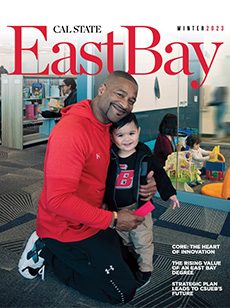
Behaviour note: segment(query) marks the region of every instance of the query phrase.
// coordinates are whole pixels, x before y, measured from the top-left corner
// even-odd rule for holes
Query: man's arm
[[[89,141],[85,135],[84,128],[75,124],[75,118],[71,117],[68,121],[62,120],[60,124],[55,127],[50,136],[45,160],[44,171],[45,180],[44,181],[46,204],[47,209],[55,215],[63,217],[63,221],[67,220],[73,223],[86,225],[94,228],[105,229],[109,226],[113,214],[90,204],[90,197],[84,198],[84,192],[78,188],[82,175],[82,171],[84,167],[86,158],[88,154],[88,145]],[[88,193],[94,190],[96,186],[90,185]],[[98,193],[103,195],[103,182]],[[71,129],[68,130],[68,124]]]

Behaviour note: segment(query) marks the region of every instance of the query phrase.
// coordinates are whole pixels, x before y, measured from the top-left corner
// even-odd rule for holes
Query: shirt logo
[[[120,164],[121,171],[117,178],[116,183],[116,189],[128,189],[132,187],[133,185],[134,170],[125,170],[127,169],[127,165],[122,165]]]
[[[100,153],[96,153],[96,159],[100,159]]]

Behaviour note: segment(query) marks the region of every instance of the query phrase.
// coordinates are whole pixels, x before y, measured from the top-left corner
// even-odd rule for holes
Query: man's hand
[[[121,209],[123,210],[118,211],[118,216],[117,220],[116,229],[122,231],[130,231],[134,229],[144,221],[144,217],[133,215],[134,210],[125,209]]]
[[[177,207],[180,208],[180,205],[178,200],[176,196],[177,195],[173,195],[169,198],[170,200],[170,206],[171,206],[173,210]]]
[[[147,184],[143,185],[140,185],[139,191],[139,195],[141,195],[141,200],[146,201],[146,202],[152,199],[152,198],[155,194],[157,190],[156,182],[155,181],[154,176],[153,178],[154,172],[152,171],[150,171],[147,176]]]

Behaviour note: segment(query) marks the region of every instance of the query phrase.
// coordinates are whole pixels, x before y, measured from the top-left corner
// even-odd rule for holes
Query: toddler
[[[187,137],[186,143],[189,147],[189,151],[190,151],[192,157],[192,161],[194,162],[196,168],[200,170],[202,176],[206,174],[206,168],[204,167],[205,161],[207,161],[210,159],[214,158],[214,154],[213,154],[209,151],[207,151],[201,148],[200,146],[201,140],[199,136],[195,134],[192,134]]]
[[[139,188],[142,169],[145,163],[146,169],[145,175],[153,169],[158,191],[162,199],[166,200],[170,199],[170,205],[174,209],[179,206],[179,202],[176,196],[176,191],[165,171],[161,165],[148,147],[139,141],[140,128],[134,114],[131,113],[117,123],[111,126],[111,136],[113,143],[111,150],[111,159],[108,171],[105,197],[105,201],[110,211],[119,211],[119,209],[127,208],[133,210],[137,209],[141,204],[139,197]],[[131,251],[135,251],[137,255],[138,271],[134,274],[139,287],[150,281],[151,273],[153,269],[153,222],[151,212],[145,216],[144,222],[135,229],[131,231],[127,232],[117,230],[123,241],[124,245],[129,247]]]

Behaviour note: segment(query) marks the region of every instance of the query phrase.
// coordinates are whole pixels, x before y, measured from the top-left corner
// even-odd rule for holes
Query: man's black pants
[[[123,259],[120,246],[119,237],[115,230],[109,229],[99,231],[98,233],[90,238],[77,242],[72,242],[64,243],[53,239],[45,238],[43,239],[45,246],[40,254],[52,268],[55,275],[63,282],[67,285],[92,298],[105,302],[116,304],[123,304],[128,302],[134,297],[137,286],[133,275],[130,269]]]

